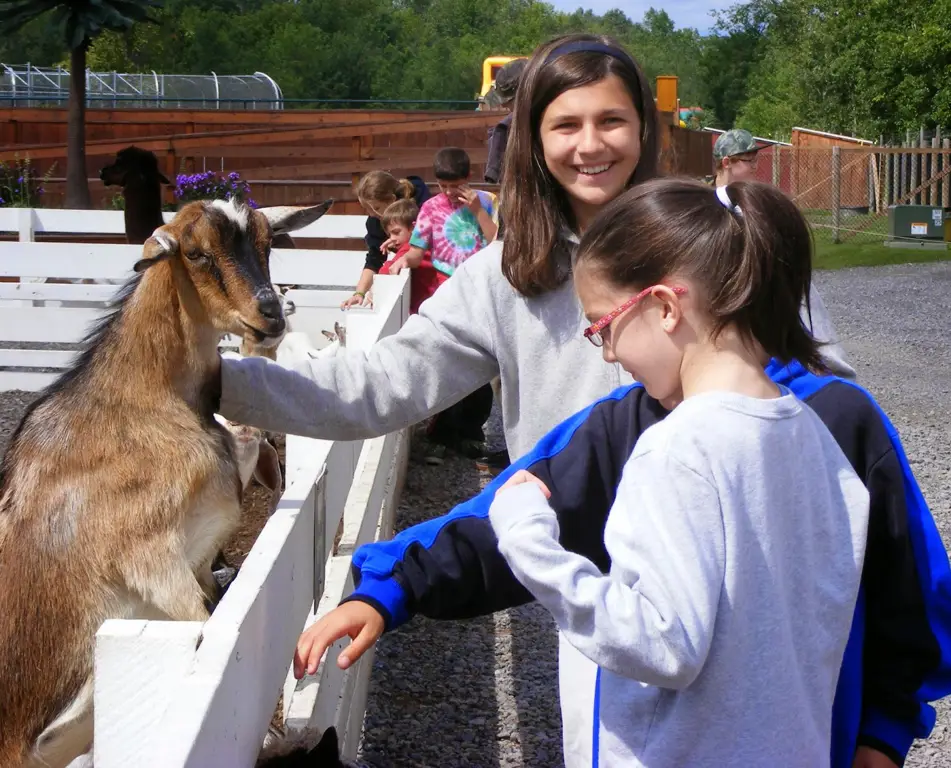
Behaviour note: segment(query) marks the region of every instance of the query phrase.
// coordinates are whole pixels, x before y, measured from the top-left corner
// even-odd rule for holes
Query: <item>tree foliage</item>
[[[528,54],[542,40],[567,31],[605,32],[616,37],[635,55],[651,79],[661,74],[677,74],[682,106],[703,106],[707,122],[724,128],[740,125],[759,135],[783,138],[795,124],[875,138],[925,126],[951,126],[951,0],[748,0],[715,14],[709,34],[675,26],[666,11],[651,8],[638,21],[622,10],[561,12],[537,0],[496,0],[490,4],[460,0],[231,0],[168,0],[155,15],[157,24],[99,34],[88,51],[90,68],[136,72],[247,74],[263,70],[279,83],[286,99],[378,99],[471,100],[480,87],[482,59],[493,54]],[[0,62],[50,65],[68,60],[63,32],[41,18],[0,39]],[[697,25],[704,29],[712,23],[698,18]],[[28,0],[32,7],[48,0]]]

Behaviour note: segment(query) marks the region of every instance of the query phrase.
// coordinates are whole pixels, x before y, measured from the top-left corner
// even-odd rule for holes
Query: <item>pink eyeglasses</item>
[[[679,286],[665,286],[655,285],[644,289],[632,298],[585,329],[584,336],[596,347],[603,347],[604,341],[602,331],[612,323],[621,314],[634,306],[658,287],[667,287],[677,295],[682,295],[686,292],[686,288]]]

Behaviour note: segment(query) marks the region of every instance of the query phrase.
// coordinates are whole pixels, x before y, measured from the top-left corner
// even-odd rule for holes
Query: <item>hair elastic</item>
[[[632,58],[624,51],[616,47],[593,41],[573,41],[559,46],[549,53],[544,62],[546,64],[561,56],[576,52],[590,52],[601,53],[615,58],[633,69],[638,69]]]
[[[729,197],[726,186],[716,187],[716,195],[719,202],[732,213],[738,216],[742,216],[742,210],[737,204],[733,203]]]

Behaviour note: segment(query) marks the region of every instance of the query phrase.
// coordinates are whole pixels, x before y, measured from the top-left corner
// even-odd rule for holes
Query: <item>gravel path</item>
[[[561,765],[560,722],[557,700],[557,658],[555,634],[548,614],[534,605],[467,622],[414,621],[379,641],[370,690],[361,759],[369,766],[488,766],[547,768]],[[862,383],[871,390],[896,424],[946,544],[951,542],[951,294],[951,263],[944,263],[820,273],[816,281]],[[486,481],[469,462],[451,458],[442,468],[412,464],[397,519],[398,529],[443,513],[459,501],[474,496]],[[938,722],[930,740],[914,747],[906,764],[910,768],[937,768],[951,765],[951,706],[950,702],[938,705]],[[27,393],[0,394],[0,452],[32,397]]]
[[[370,766],[488,766],[547,768],[561,765],[560,718],[557,702],[557,656],[555,634],[547,613],[533,605],[482,619],[444,623],[418,619],[380,640],[370,689],[361,759]],[[817,283],[860,380],[875,395],[899,430],[920,484],[937,520],[946,545],[951,541],[951,344],[951,263],[946,263],[819,273]],[[482,482],[469,462],[454,460],[437,469],[413,463],[399,511],[398,529],[438,515],[477,492]],[[938,722],[930,740],[913,748],[906,765],[910,768],[937,768],[951,765],[951,707],[946,703],[938,705]]]

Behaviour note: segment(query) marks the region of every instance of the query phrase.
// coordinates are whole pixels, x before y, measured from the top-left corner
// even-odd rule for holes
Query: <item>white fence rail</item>
[[[343,673],[334,663],[342,642],[333,648],[316,676],[297,683],[289,669],[294,646],[303,626],[336,605],[351,590],[350,557],[359,545],[390,533],[408,456],[407,430],[371,440],[333,443],[287,435],[285,492],[225,596],[207,623],[109,620],[97,634],[95,666],[95,760],[96,768],[254,766],[282,690],[284,716],[290,735],[305,740],[336,724],[345,756],[353,756],[357,749],[373,654]],[[76,351],[37,348],[52,343],[76,344],[119,286],[25,282],[0,282],[0,347],[12,342],[27,348],[0,348],[0,390],[41,388],[68,366]],[[287,294],[297,307],[292,326],[308,333],[317,348],[325,342],[319,331],[343,320],[346,326],[348,354],[358,354],[398,329],[408,316],[409,276],[379,276],[374,285],[375,309],[340,312],[339,303],[346,293],[309,287],[354,284],[363,265],[363,252],[278,250],[272,254],[271,266],[274,282],[309,286]],[[35,232],[106,234],[123,232],[121,212],[0,209],[0,231],[20,232],[19,242],[0,242],[0,276],[30,279],[122,279],[141,250],[136,246],[33,242]],[[363,217],[327,216],[299,233],[309,237],[363,237]],[[342,520],[343,533],[336,551],[333,542]]]
[[[85,332],[132,273],[131,268],[141,254],[141,245],[64,242],[35,242],[36,234],[122,235],[125,231],[122,211],[92,211],[0,208],[0,232],[19,233],[18,242],[0,242],[0,278],[8,282],[0,282],[0,391],[21,390],[34,391],[44,388],[72,361],[75,351],[11,348],[6,344],[46,346],[53,344],[79,345]],[[338,306],[358,280],[366,258],[363,251],[311,249],[273,249],[270,263],[272,280],[277,284],[305,286],[306,290],[291,290],[288,295],[298,309],[293,321],[294,329],[308,332],[318,349],[327,342],[319,332],[343,317]],[[293,234],[304,237],[361,239],[366,232],[364,216],[327,215]],[[367,313],[359,308],[346,315],[352,320]],[[237,340],[227,338],[223,346],[237,347]],[[75,280],[94,280],[96,284],[76,284]],[[173,219],[174,213],[165,213],[166,221]]]
[[[123,211],[99,210],[36,209],[0,208],[0,233],[18,233],[22,242],[32,242],[36,233],[51,234],[107,235],[125,235]],[[337,215],[330,213],[304,228],[294,232],[293,237],[310,238],[345,238],[362,239],[366,233],[364,217],[356,215]],[[174,212],[164,212],[166,223],[174,217]]]

